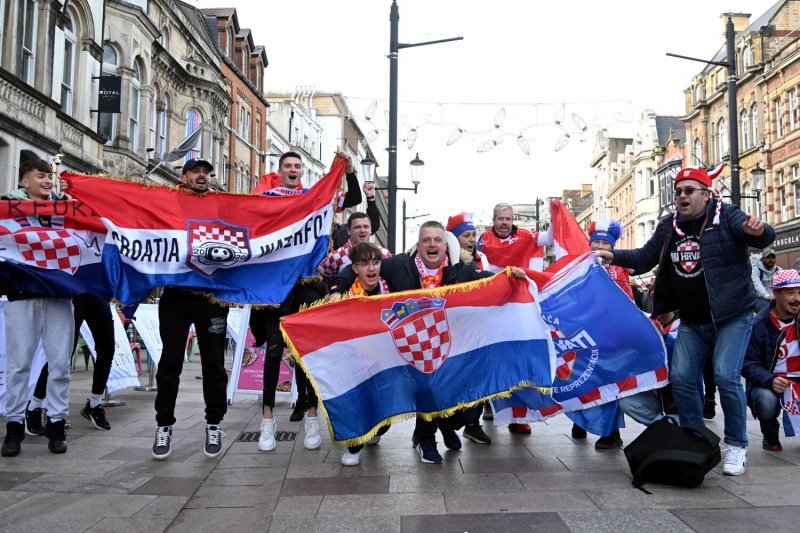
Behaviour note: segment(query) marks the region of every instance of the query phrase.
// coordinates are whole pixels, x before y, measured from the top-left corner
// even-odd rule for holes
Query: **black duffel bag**
[[[695,425],[680,426],[673,418],[665,417],[654,422],[649,426],[632,442],[624,449],[633,477],[633,485],[640,489],[645,482],[653,482],[684,487],[696,487],[702,483],[706,474],[722,460],[719,446],[720,438],[714,433],[703,426]]]

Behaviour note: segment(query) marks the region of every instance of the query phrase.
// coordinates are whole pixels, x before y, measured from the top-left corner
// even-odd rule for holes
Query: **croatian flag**
[[[520,387],[540,386],[551,383],[555,354],[548,329],[539,312],[535,286],[527,280],[512,278],[505,272],[486,280],[429,290],[408,291],[380,296],[351,299],[308,309],[284,319],[281,326],[289,345],[314,384],[328,418],[333,439],[348,445],[363,443],[384,423],[418,413],[427,418],[446,416],[453,410]]]
[[[85,293],[90,293],[107,300],[111,300],[111,288],[106,280],[101,262],[105,231],[103,224],[97,216],[87,205],[75,200],[42,201],[24,200],[0,201],[0,274],[22,292],[57,297],[70,297]]]
[[[154,288],[161,286],[187,287],[211,293],[219,300],[244,304],[280,304],[299,278],[315,275],[317,266],[328,251],[333,217],[332,200],[345,169],[345,161],[339,161],[323,179],[306,194],[282,197],[249,196],[215,192],[199,194],[180,188],[148,185],[70,174],[61,175],[70,183],[70,193],[85,202],[98,212],[108,232],[102,258],[118,299],[125,304],[138,303]]]
[[[784,390],[782,403],[783,411],[783,424],[784,432],[786,437],[792,437],[800,435],[800,385],[791,380],[788,387]]]
[[[511,397],[493,400],[496,424],[541,420],[558,413],[576,411],[603,404],[619,398],[666,385],[668,376],[665,346],[661,335],[647,317],[620,291],[591,254],[585,254],[558,273],[540,292],[541,314],[550,327],[558,359],[550,396],[537,391],[521,390],[513,393]],[[595,427],[614,424],[608,417],[617,417],[611,408],[594,413],[605,413],[609,416],[591,424]]]

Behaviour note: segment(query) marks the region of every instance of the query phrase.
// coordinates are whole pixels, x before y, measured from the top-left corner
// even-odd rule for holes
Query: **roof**
[[[682,143],[686,141],[685,125],[678,117],[670,116],[656,116],[656,127],[658,142],[658,146],[665,146],[670,138],[678,139]]]

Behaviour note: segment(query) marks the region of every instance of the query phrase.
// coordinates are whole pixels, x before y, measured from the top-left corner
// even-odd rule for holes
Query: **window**
[[[3,30],[5,21],[5,0],[0,0],[0,57],[2,57],[3,44],[4,34]]]
[[[229,25],[226,29],[226,54],[229,59],[233,58],[234,46],[234,39],[232,30]]]
[[[169,49],[169,34],[168,29],[166,26],[162,28],[161,33],[159,40],[160,45],[166,50]]]
[[[256,118],[255,135],[256,133],[255,140],[255,146],[256,150],[260,150],[261,148],[261,124],[260,119]]]
[[[77,40],[73,28],[71,19],[68,17],[64,26],[64,46],[63,69],[61,88],[61,110],[70,115],[73,110],[73,98],[75,59],[75,52]]]
[[[788,207],[786,201],[786,189],[782,187],[778,190],[779,200],[779,204],[781,221],[785,221],[788,220]]]
[[[792,165],[791,169],[792,173],[792,180],[797,180],[800,176],[800,165],[796,164]]]
[[[692,165],[696,163],[703,160],[702,149],[702,142],[699,137],[694,140],[693,159]]]
[[[248,72],[247,66],[248,68],[248,62],[249,52],[246,45],[242,47],[241,64],[240,68],[242,73],[246,79]]]
[[[782,171],[777,172],[778,182],[779,185],[783,185],[785,181],[784,176],[784,172]]]
[[[133,70],[133,75],[131,79],[131,83],[129,103],[129,128],[130,148],[132,152],[137,152],[139,148],[139,144],[140,100],[140,78],[141,74],[138,64],[134,61]]]
[[[751,145],[750,130],[750,122],[747,110],[744,110],[741,115],[740,119],[741,131],[741,148],[745,150],[749,149]]]
[[[245,134],[245,138],[248,143],[252,143],[252,138],[251,117],[251,113],[248,111],[246,114],[246,119],[245,128],[246,126]]]
[[[699,82],[698,83],[695,87],[695,93],[694,91],[695,98],[695,102],[699,102],[703,100],[703,89],[702,84],[703,83]]]
[[[117,121],[117,113],[99,113],[99,124],[98,131],[106,140],[106,144],[110,144],[113,140],[115,136],[115,132]],[[118,56],[116,51],[110,44],[105,44],[103,48],[103,56],[102,75],[116,75],[118,64]]]
[[[22,59],[20,75],[24,82],[32,85],[34,81],[35,53],[36,45],[37,21],[38,16],[37,11],[37,4],[36,0],[23,0],[23,20],[22,45]]]
[[[719,141],[718,149],[719,159],[723,159],[721,158],[728,153],[729,149],[728,141],[727,136],[727,127],[725,119],[721,119],[718,124],[718,143]]]
[[[656,193],[656,179],[654,174],[651,168],[647,167],[644,170],[644,175],[647,187],[647,196],[650,197],[654,196]]]
[[[782,103],[780,97],[774,101],[775,116],[776,132],[776,136],[779,137],[783,136],[783,132],[782,115],[783,114],[782,107]]]
[[[752,48],[748,45],[744,48],[742,57],[743,67],[746,69],[752,65]]]
[[[201,117],[199,111],[194,108],[190,108],[187,110],[185,134],[187,137],[192,133],[197,130],[201,123]],[[186,161],[195,158],[199,158],[200,156],[202,144],[202,139],[200,139],[186,156]]]
[[[789,93],[789,99],[790,129],[793,130],[797,129],[798,125],[798,106],[797,89],[792,89]]]
[[[793,188],[794,194],[794,211],[796,217],[800,211],[800,183],[795,183]]]
[[[158,126],[158,140],[157,153],[162,156],[167,152],[168,121],[169,99],[167,95],[163,95],[161,102],[161,107],[159,111]]]
[[[157,119],[157,98],[153,96],[150,100],[148,131],[147,149],[155,148],[156,139]]]
[[[754,103],[750,109],[750,116],[752,123],[752,127],[751,129],[753,146],[757,146],[761,144],[759,136],[759,124],[758,119],[757,104]]]
[[[223,189],[227,190],[228,179],[229,169],[228,156],[223,156],[222,161],[223,161],[221,171],[218,176],[220,184]]]

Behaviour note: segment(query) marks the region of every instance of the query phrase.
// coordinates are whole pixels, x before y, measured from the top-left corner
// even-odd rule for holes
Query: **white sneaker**
[[[723,470],[723,474],[734,476],[744,474],[746,465],[747,453],[747,449],[744,447],[733,446],[731,445],[726,449]]]
[[[275,419],[262,419],[260,430],[261,431],[258,444],[258,449],[261,451],[270,451],[274,450],[276,446],[275,433],[277,425]]]
[[[381,438],[381,435],[377,435],[367,441],[366,442],[367,445],[376,445],[380,442]]]
[[[307,449],[311,450],[320,448],[321,440],[318,417],[313,417],[305,416],[305,429],[306,435],[304,440],[304,444]]]
[[[345,449],[341,457],[341,464],[345,466],[357,466],[360,462],[360,449],[358,452],[354,453],[349,452],[349,449]]]

